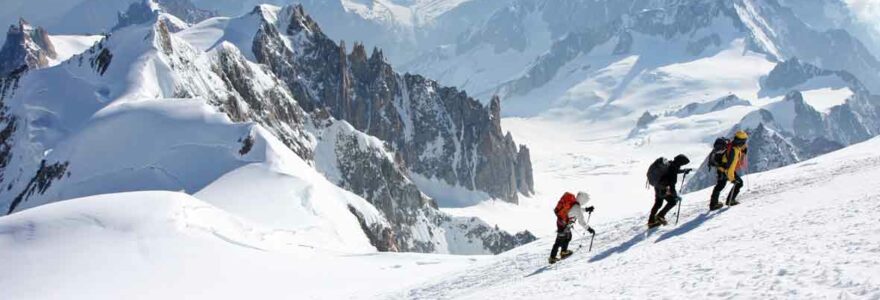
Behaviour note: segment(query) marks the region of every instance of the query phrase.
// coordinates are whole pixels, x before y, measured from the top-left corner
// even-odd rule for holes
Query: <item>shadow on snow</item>
[[[718,215],[719,213],[723,212],[728,209],[726,207],[714,213],[712,212],[703,213],[699,215],[695,218],[683,224],[672,230],[661,235],[654,243],[658,243],[667,239],[682,235],[687,233],[701,226],[702,224]]]

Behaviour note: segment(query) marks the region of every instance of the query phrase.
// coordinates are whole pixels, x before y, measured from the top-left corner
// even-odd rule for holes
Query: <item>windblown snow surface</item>
[[[741,196],[742,205],[707,213],[708,190],[686,195],[679,224],[667,226],[655,231],[646,231],[642,214],[595,226],[599,230],[591,253],[587,251],[589,237],[578,237],[571,243],[578,252],[570,258],[552,266],[547,265],[548,251],[554,239],[546,238],[506,253],[442,279],[404,289],[389,298],[441,299],[450,298],[475,299],[685,299],[727,298],[764,299],[778,298],[799,299],[879,299],[880,295],[880,192],[880,155],[876,150],[880,143],[879,138],[819,158],[746,178],[749,185]]]

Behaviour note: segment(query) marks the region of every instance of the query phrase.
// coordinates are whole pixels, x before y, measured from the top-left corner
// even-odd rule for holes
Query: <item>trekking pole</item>
[[[595,237],[595,233],[594,232],[591,236],[590,244],[589,247],[588,252],[591,252],[592,247],[594,238]]]
[[[594,232],[591,236],[590,244],[589,247],[588,252],[591,252],[592,247],[593,243],[593,240],[595,236],[595,234]],[[588,227],[591,218],[592,212],[593,211],[589,212],[587,221]]]
[[[682,200],[679,201],[677,210],[676,219],[675,225],[678,225],[680,217],[681,205],[682,207],[683,198],[681,198],[681,196],[678,197]],[[687,172],[683,174],[681,188],[679,192],[679,196],[680,195],[685,185],[685,180],[688,173],[689,172]]]

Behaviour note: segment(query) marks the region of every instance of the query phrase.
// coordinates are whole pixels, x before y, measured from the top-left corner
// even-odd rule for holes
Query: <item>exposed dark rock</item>
[[[97,56],[90,59],[91,66],[101,75],[105,73],[109,67],[113,57],[112,53],[106,48],[102,48]]]
[[[51,185],[54,181],[61,180],[66,175],[69,162],[60,163],[60,162],[49,165],[46,165],[46,161],[42,160],[39,168],[33,178],[29,182],[23,191],[17,195],[11,203],[9,208],[7,214],[11,214],[22,202],[26,202],[29,197],[35,194],[43,194]]]
[[[636,137],[644,130],[648,128],[648,126],[659,118],[659,116],[651,114],[650,112],[646,111],[639,118],[636,123],[636,126],[632,129],[628,135],[628,138],[632,138]]]
[[[20,72],[24,69],[36,69],[44,67],[49,64],[49,59],[57,57],[54,46],[49,38],[47,31],[40,27],[35,28],[22,19],[17,26],[10,26],[4,45],[0,50],[0,77],[6,77],[13,73]]]
[[[303,128],[306,118],[305,113],[297,104],[293,97],[281,82],[275,82],[278,88],[259,90],[255,88],[251,81],[256,72],[243,56],[238,49],[228,43],[219,47],[216,54],[213,70],[224,82],[229,92],[228,98],[211,100],[234,121],[239,122],[255,121],[262,124],[292,150],[305,159],[309,159],[313,156],[307,144],[309,139]]]
[[[242,147],[239,151],[239,154],[243,156],[250,152],[254,144],[254,137],[250,135],[248,135],[248,136],[244,138],[239,140],[240,143],[242,143]]]

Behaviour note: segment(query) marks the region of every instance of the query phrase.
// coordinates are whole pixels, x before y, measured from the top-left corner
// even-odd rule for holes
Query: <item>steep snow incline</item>
[[[73,56],[84,52],[97,43],[103,38],[103,36],[97,35],[89,36],[67,35],[56,35],[49,37],[57,54],[50,66],[56,65],[71,58]]]
[[[478,262],[482,257],[377,253],[359,255],[341,254],[318,245],[301,244],[294,232],[268,229],[254,224],[185,194],[170,192],[138,192],[88,197],[50,204],[0,218],[0,275],[0,299],[133,299],[315,299],[374,298],[374,294],[425,279],[427,274],[440,274]]]
[[[452,298],[478,299],[597,298],[784,298],[859,298],[872,299],[880,297],[880,225],[880,155],[876,150],[880,145],[880,139],[874,139],[817,159],[745,178],[749,184],[741,197],[742,205],[710,213],[706,212],[708,190],[686,195],[680,223],[646,234],[643,215],[595,226],[598,232],[592,252],[581,251],[569,259],[551,267],[546,267],[552,237],[548,237],[442,280],[408,288],[390,297],[425,299]],[[588,238],[576,238],[572,243],[574,249],[589,242]],[[597,207],[596,214],[602,214],[602,207]]]

